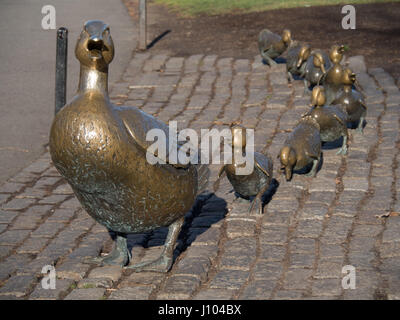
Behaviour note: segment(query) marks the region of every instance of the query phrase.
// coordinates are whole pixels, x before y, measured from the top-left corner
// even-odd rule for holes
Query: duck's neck
[[[96,91],[101,93],[108,97],[108,68],[102,71],[92,68],[85,66],[81,64],[80,71],[80,75],[78,89],[78,93],[84,93],[90,91]]]

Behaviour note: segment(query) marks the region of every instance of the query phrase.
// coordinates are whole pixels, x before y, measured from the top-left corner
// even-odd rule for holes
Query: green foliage
[[[191,16],[199,14],[218,14],[240,12],[251,12],[269,10],[283,8],[301,7],[308,6],[332,5],[341,4],[349,4],[343,0],[154,0],[156,3],[165,4],[182,14],[187,16]],[[391,2],[387,0],[353,0],[350,4],[373,3]],[[400,0],[393,0],[396,1],[400,1]]]

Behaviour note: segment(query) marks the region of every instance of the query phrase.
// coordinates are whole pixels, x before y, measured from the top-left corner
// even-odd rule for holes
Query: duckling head
[[[321,69],[321,70],[324,74],[326,73],[325,66],[324,67],[325,62],[323,56],[320,52],[317,52],[313,54],[313,62],[314,66]]]
[[[343,57],[343,53],[345,52],[345,46],[343,45],[333,45],[331,48],[329,56],[332,63],[337,64],[335,63],[340,63]]]
[[[297,161],[297,158],[295,150],[291,147],[289,146],[285,146],[281,149],[279,157],[281,164],[281,170],[285,170],[285,176],[287,181],[290,181],[292,177],[293,171],[293,169]]]
[[[311,96],[311,100],[310,107],[321,106],[323,106],[324,105],[326,101],[325,92],[324,88],[321,86],[315,86],[313,89]]]
[[[91,20],[86,22],[77,42],[75,49],[75,54],[80,63],[90,68],[93,68],[99,70],[106,70],[109,63],[110,64],[114,56],[114,46],[110,31],[109,26],[103,22],[98,20]]]
[[[345,85],[353,85],[356,81],[356,74],[349,68],[345,68],[342,75],[342,83]]]
[[[301,68],[300,67],[304,61],[305,61],[309,58],[311,51],[310,47],[307,45],[303,45],[300,49],[296,66],[297,68]]]
[[[289,45],[292,41],[291,35],[291,31],[287,29],[284,29],[282,33],[282,41],[287,45]]]

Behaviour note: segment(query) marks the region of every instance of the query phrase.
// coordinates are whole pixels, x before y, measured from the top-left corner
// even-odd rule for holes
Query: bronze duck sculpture
[[[237,174],[237,167],[244,167],[245,163],[240,163],[236,154],[239,153],[241,159],[245,153],[246,143],[245,128],[237,125],[231,127],[232,137],[232,148],[233,154],[232,163],[222,166],[218,175],[219,179],[224,172],[225,172],[236,193],[246,199],[253,197],[249,210],[250,213],[254,212],[257,208],[257,214],[262,214],[263,208],[262,197],[269,187],[272,180],[273,168],[273,161],[267,156],[257,152],[253,152],[254,158],[254,168],[250,174]]]
[[[344,67],[341,64],[341,60],[342,60],[345,49],[344,45],[334,45],[331,49],[329,55],[332,65],[326,73],[321,77],[320,83],[325,87],[326,103],[328,105],[330,105],[336,97],[338,91],[343,87],[342,80]]]
[[[341,149],[336,154],[347,154],[347,142],[348,138],[347,121],[347,113],[338,106],[332,105],[325,105],[326,100],[323,86],[315,86],[312,91],[311,104],[310,103],[311,110],[304,115],[306,116],[310,116],[316,120],[320,127],[321,142],[331,142],[343,137],[343,141]]]
[[[282,37],[274,33],[267,29],[263,29],[259,34],[258,41],[258,45],[260,53],[263,59],[269,66],[278,64],[273,60],[283,54],[288,47],[292,42],[290,30],[285,29],[282,33]]]
[[[293,75],[297,75],[304,78],[305,72],[306,63],[311,53],[311,48],[307,44],[297,43],[297,44],[290,46],[288,50],[286,62],[286,67],[289,81],[293,81]]]
[[[350,69],[346,68],[343,73],[342,81],[343,87],[338,93],[336,99],[331,103],[336,105],[340,105],[346,110],[348,118],[347,119],[348,123],[358,123],[357,130],[358,132],[363,133],[363,126],[366,115],[367,109],[364,99],[363,95],[358,91],[352,88],[356,81],[356,76],[354,72]]]
[[[50,133],[50,154],[56,168],[71,186],[76,196],[86,211],[98,222],[117,234],[113,250],[107,257],[93,260],[101,264],[111,264],[125,266],[131,258],[127,245],[127,233],[143,233],[161,227],[169,226],[168,234],[161,257],[153,261],[127,266],[137,271],[150,271],[167,272],[172,264],[174,247],[184,220],[184,216],[191,208],[197,195],[205,184],[208,168],[204,166],[172,164],[166,155],[164,164],[150,164],[146,158],[150,142],[146,141],[146,133],[152,129],[159,129],[165,133],[168,141],[168,126],[160,121],[135,107],[117,106],[111,103],[108,94],[108,67],[114,56],[114,47],[109,27],[101,21],[93,20],[85,23],[75,48],[75,54],[80,63],[80,76],[77,95],[56,114]]]
[[[331,63],[328,55],[324,51],[318,50],[313,50],[310,57],[308,58],[305,66],[304,79],[305,93],[309,92],[308,87],[318,85],[322,77],[331,66]]]
[[[303,170],[307,167],[312,164],[312,168],[305,176],[314,176],[316,175],[321,155],[321,149],[320,128],[318,123],[310,116],[301,118],[287,138],[282,148],[281,148],[279,156],[281,164],[281,171],[285,172],[286,181],[290,181],[295,170]]]

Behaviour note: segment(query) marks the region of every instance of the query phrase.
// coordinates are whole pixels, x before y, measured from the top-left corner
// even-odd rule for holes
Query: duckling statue
[[[331,49],[329,55],[332,65],[326,73],[321,77],[320,82],[325,88],[326,102],[327,105],[330,105],[336,97],[337,93],[341,89],[343,85],[342,83],[342,79],[344,67],[340,64],[343,57],[343,52],[344,54],[345,49],[344,45],[334,45]]]
[[[341,149],[336,154],[347,154],[347,142],[348,138],[347,123],[347,114],[339,106],[331,105],[325,105],[326,100],[323,86],[315,86],[312,92],[311,105],[310,103],[311,110],[304,115],[307,116],[311,116],[317,121],[320,127],[321,142],[331,142],[343,137],[343,141]]]
[[[304,78],[304,84],[305,88],[304,93],[309,92],[308,87],[318,85],[322,77],[331,66],[331,63],[328,55],[324,51],[316,50],[311,53],[311,56],[307,60],[305,67]]]
[[[317,170],[321,155],[321,149],[320,128],[318,123],[311,116],[301,118],[293,130],[289,135],[280,151],[281,171],[285,172],[286,181],[292,180],[293,171],[305,169],[307,167],[312,164],[312,168],[305,176],[316,176]]]
[[[348,117],[347,119],[348,123],[358,123],[357,130],[358,132],[363,133],[363,128],[364,120],[366,116],[367,108],[362,94],[356,90],[352,89],[352,87],[356,82],[356,76],[354,72],[350,69],[346,68],[343,73],[342,82],[343,80],[343,87],[338,93],[337,97],[331,104],[340,105],[346,110]]]
[[[232,135],[232,149],[233,153],[232,164],[227,164],[221,167],[218,175],[220,178],[224,171],[226,173],[227,177],[237,193],[244,198],[249,198],[254,197],[249,209],[249,212],[253,213],[257,207],[257,214],[262,214],[263,210],[262,196],[268,189],[272,179],[273,167],[273,161],[267,156],[257,152],[253,152],[254,158],[254,169],[250,174],[246,175],[237,174],[236,169],[241,166],[244,168],[245,164],[238,163],[236,153],[239,152],[242,159],[245,153],[246,141],[245,128],[235,124],[231,129]]]
[[[288,80],[291,81],[293,80],[293,75],[299,75],[300,77],[304,77],[306,63],[311,53],[310,47],[306,44],[299,43],[296,45],[290,46],[288,50],[286,63],[286,67],[288,75]]]
[[[205,185],[208,173],[208,166],[171,164],[166,154],[164,164],[150,164],[146,157],[150,143],[146,139],[147,132],[152,129],[163,131],[169,141],[168,126],[155,118],[134,107],[118,106],[111,103],[108,94],[108,67],[114,56],[114,47],[109,28],[103,21],[93,20],[85,23],[75,48],[75,54],[80,63],[80,78],[76,96],[57,113],[51,127],[49,144],[51,157],[56,168],[71,186],[76,196],[86,211],[98,222],[116,233],[116,241],[112,252],[107,257],[94,259],[96,263],[126,266],[131,257],[127,247],[127,233],[143,233],[161,227],[168,226],[169,230],[161,257],[153,261],[127,266],[137,271],[151,271],[166,272],[171,268],[176,241],[184,220],[184,216],[191,208],[197,195]]]
[[[273,60],[283,54],[288,47],[292,42],[290,30],[285,29],[282,33],[282,37],[274,33],[267,29],[263,29],[259,34],[258,41],[258,45],[260,53],[263,59],[269,66],[278,64]]]

